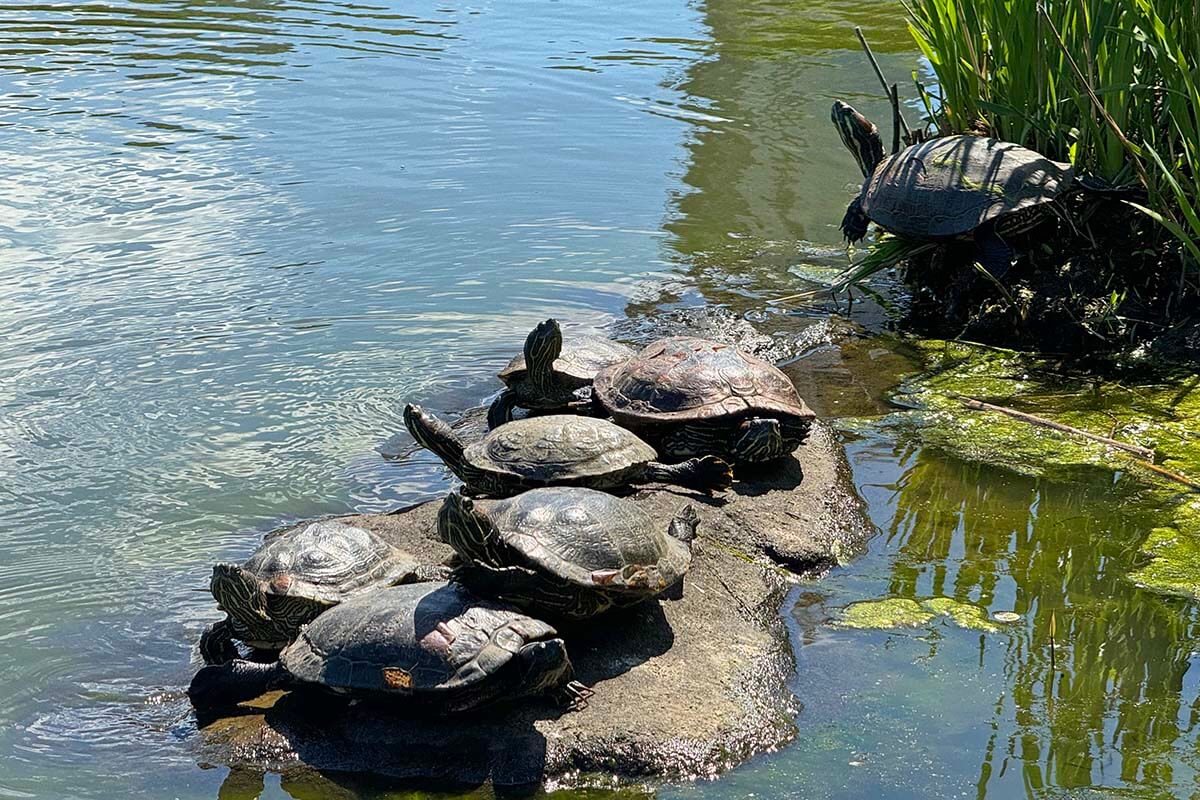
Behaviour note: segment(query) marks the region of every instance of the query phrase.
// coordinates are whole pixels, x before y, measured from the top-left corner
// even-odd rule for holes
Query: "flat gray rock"
[[[862,546],[868,530],[842,451],[827,428],[817,424],[809,442],[783,467],[746,475],[722,501],[667,488],[642,490],[630,497],[658,519],[666,520],[687,502],[695,503],[701,519],[693,566],[683,582],[682,596],[612,613],[572,629],[562,628],[579,679],[596,691],[586,710],[567,713],[547,702],[447,719],[405,718],[362,702],[352,705],[308,693],[272,694],[242,708],[245,713],[209,722],[197,737],[199,761],[236,767],[230,779],[243,782],[264,771],[280,771],[288,781],[345,781],[348,772],[465,784],[523,785],[551,779],[560,784],[588,783],[600,775],[628,779],[712,776],[794,737],[795,701],[785,685],[795,666],[778,610],[794,574],[821,571]],[[387,514],[348,517],[345,521],[371,529],[424,561],[447,560],[452,551],[435,538],[436,501]]]

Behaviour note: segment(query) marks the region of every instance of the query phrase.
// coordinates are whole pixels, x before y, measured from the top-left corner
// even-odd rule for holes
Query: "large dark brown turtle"
[[[515,356],[498,376],[506,387],[491,405],[488,414],[488,428],[495,428],[511,420],[513,410],[518,407],[543,411],[589,410],[592,406],[586,390],[591,386],[595,375],[600,369],[631,357],[634,351],[625,345],[597,336],[578,335],[564,340],[558,321],[549,319],[537,326],[527,337],[522,354]]]
[[[798,394],[791,380],[778,368],[732,346],[693,337],[672,337],[649,344],[635,358],[601,371],[594,382],[595,400],[618,422],[654,444],[665,459],[683,459],[711,453],[738,463],[764,462],[786,455],[803,443],[815,416]]]
[[[639,482],[668,482],[710,492],[729,488],[733,475],[727,462],[709,455],[676,464],[658,463],[656,450],[628,430],[603,419],[571,415],[550,415],[512,421],[488,433],[482,440],[467,446],[446,423],[417,406],[409,405],[404,410],[405,425],[419,444],[437,454],[472,493],[504,497],[529,489],[555,485],[611,489]]]
[[[851,243],[864,238],[872,221],[893,234],[918,241],[974,240],[978,261],[994,275],[1003,275],[1015,257],[1005,238],[1032,229],[1054,212],[1054,201],[1073,185],[1073,166],[1053,161],[1018,144],[988,138],[962,135],[937,138],[913,145],[885,159],[882,141],[875,125],[846,103],[836,101],[831,116],[846,147],[853,153],[865,179],[860,195],[850,204],[840,228]]]
[[[200,652],[206,663],[222,663],[239,656],[232,640],[237,639],[257,650],[277,650],[292,642],[300,627],[355,592],[370,586],[396,584],[436,576],[437,567],[422,567],[408,554],[393,547],[369,531],[334,520],[325,520],[272,535],[241,565],[217,564],[213,569],[209,590],[227,617],[211,626],[201,637]]]
[[[446,497],[438,516],[438,531],[464,561],[456,574],[480,594],[510,602],[530,612],[575,620],[591,617],[613,607],[628,606],[660,594],[683,578],[691,563],[691,547],[699,517],[690,505],[667,524],[654,519],[630,501],[584,488],[556,487],[531,490],[505,500],[474,501],[456,492]]]
[[[200,669],[187,690],[194,707],[209,713],[254,698],[271,689],[313,687],[344,695],[364,695],[395,700],[398,706],[437,712],[459,712],[504,700],[514,700],[549,692],[569,693],[579,700],[591,692],[572,681],[572,669],[564,644],[553,627],[503,604],[480,599],[456,583],[435,582],[384,588],[354,596],[309,623],[272,664],[239,660]]]

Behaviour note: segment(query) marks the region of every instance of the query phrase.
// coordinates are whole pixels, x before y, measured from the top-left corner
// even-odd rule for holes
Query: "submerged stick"
[[[1028,423],[1083,437],[1135,455],[1152,463],[1155,457],[1154,450],[1112,439],[1042,417],[1013,409],[984,402],[976,399],[954,394],[967,408],[974,410],[992,411],[1003,414]]]
[[[899,119],[906,137],[910,136],[911,132],[900,111],[898,100],[893,98],[892,92],[879,64],[866,40],[861,28],[857,25],[854,30],[885,93],[893,103],[893,111],[894,117]]]

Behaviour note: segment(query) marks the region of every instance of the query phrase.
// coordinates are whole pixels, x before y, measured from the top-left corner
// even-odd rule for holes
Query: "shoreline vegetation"
[[[1153,354],[1193,361],[1200,353],[1200,320],[1193,311],[1200,296],[1200,23],[1200,7],[1183,0],[907,0],[909,28],[932,74],[912,74],[924,116],[916,136],[978,134],[1020,144],[1056,161],[1072,163],[1083,191],[1068,194],[1048,220],[1010,243],[1019,255],[1004,275],[991,275],[974,263],[974,248],[951,242],[940,248],[883,233],[835,288],[844,288],[881,270],[904,263],[903,276],[912,294],[907,324],[918,334],[961,338],[1089,359],[1099,353],[1137,358]],[[909,129],[894,98],[893,142]]]

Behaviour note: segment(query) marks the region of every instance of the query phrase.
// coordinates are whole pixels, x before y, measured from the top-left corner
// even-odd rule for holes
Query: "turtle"
[[[691,548],[699,518],[694,506],[686,505],[667,525],[663,525],[632,502],[597,490],[574,487],[553,487],[530,490],[507,499],[477,501],[453,491],[444,501],[437,516],[440,537],[454,548],[462,562],[454,574],[478,593],[510,602],[526,611],[567,620],[587,619],[611,608],[632,605],[660,594],[677,584],[688,570],[692,557]]]
[[[711,453],[739,465],[771,461],[792,452],[805,441],[815,416],[786,375],[775,366],[730,345],[694,337],[668,337],[649,344],[631,360],[602,370],[595,379],[594,398],[614,420],[651,442],[665,460],[691,458]]]
[[[221,562],[214,566],[209,589],[227,618],[211,625],[200,638],[200,653],[207,664],[223,663],[239,656],[232,640],[236,638],[256,650],[275,651],[292,642],[300,627],[343,600],[349,594],[370,586],[405,583],[437,575],[437,567],[419,565],[414,558],[384,541],[369,531],[334,519],[319,521],[270,536],[241,566]]]
[[[458,583],[439,581],[388,587],[356,595],[302,627],[298,635],[271,664],[241,660],[201,668],[192,679],[187,693],[197,711],[208,714],[254,698],[269,690],[313,687],[342,695],[392,698],[398,707],[439,713],[461,712],[504,700],[516,700],[556,691],[583,701],[591,691],[572,680],[573,670],[564,643],[553,627],[506,605],[480,599]]]
[[[658,463],[656,450],[631,432],[605,419],[567,414],[539,416],[512,421],[487,433],[483,439],[468,446],[443,420],[411,403],[403,410],[406,427],[419,444],[437,454],[472,493],[504,497],[532,488],[559,485],[613,489],[640,482],[672,483],[711,493],[728,488],[733,480],[730,465],[723,460],[709,455],[675,464]]]
[[[559,323],[552,318],[537,325],[526,338],[522,354],[515,356],[497,376],[507,386],[489,407],[488,428],[495,428],[511,420],[514,408],[545,410],[570,410],[586,412],[591,406],[587,393],[596,373],[605,366],[625,360],[633,355],[633,348],[599,336],[574,336],[564,341]]]
[[[995,277],[1003,276],[1015,258],[1006,238],[1031,230],[1053,214],[1057,202],[1075,184],[1073,167],[1048,158],[1018,144],[980,136],[954,135],[923,141],[885,158],[882,140],[875,125],[847,103],[835,101],[831,116],[844,144],[854,156],[866,180],[859,195],[850,204],[840,225],[845,238],[852,243],[866,237],[869,221],[904,239],[932,242],[962,240],[974,242],[977,261]]]

